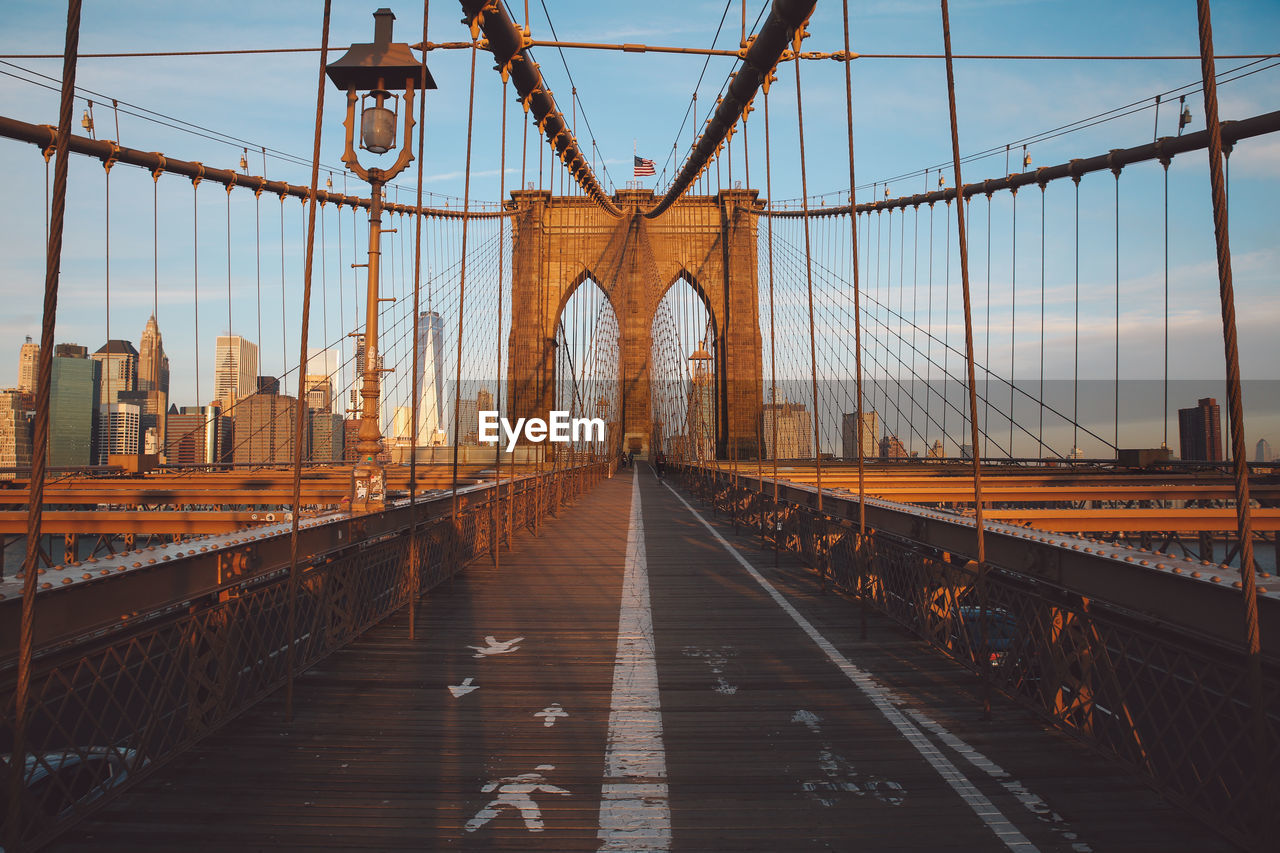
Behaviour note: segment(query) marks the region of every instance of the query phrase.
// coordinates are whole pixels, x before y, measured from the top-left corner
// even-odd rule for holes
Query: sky
[[[308,179],[318,60],[316,52],[225,56],[81,59],[77,74],[77,120],[92,98],[97,135],[143,150],[235,169],[246,147],[251,171],[302,185]],[[964,166],[967,183],[1020,169],[1023,139],[1133,103],[1134,114],[1030,144],[1033,166],[1055,164],[1176,134],[1178,106],[1166,100],[1155,120],[1154,96],[1198,81],[1199,61],[1061,61],[957,60],[956,77],[961,153],[997,152]],[[166,176],[154,189],[149,174],[129,167],[112,170],[111,242],[104,228],[105,183],[100,163],[73,157],[58,339],[99,347],[105,338],[105,270],[111,272],[110,335],[137,341],[152,305],[153,269],[164,311],[190,310],[191,187],[188,181]],[[572,116],[576,86],[578,139],[603,158],[597,170],[615,188],[629,182],[632,151],[655,161],[668,180],[710,107],[736,62],[729,58],[569,50],[541,47],[533,52],[564,113]],[[953,49],[958,53],[1194,55],[1199,51],[1194,2],[956,0],[951,5]],[[857,197],[921,192],[951,155],[944,68],[937,59],[865,59],[853,62]],[[126,0],[84,4],[81,53],[318,47],[322,4],[314,2],[182,4]],[[1275,379],[1280,217],[1280,137],[1243,142],[1231,156],[1231,226],[1243,368],[1247,379]],[[1223,367],[1206,156],[1177,157],[1170,170],[1171,372],[1180,379],[1215,379]],[[46,169],[34,146],[0,139],[10,199],[0,212],[1,340],[13,342],[9,356],[0,353],[0,388],[14,384],[22,335],[39,335]],[[1163,277],[1162,182],[1157,164],[1125,170],[1119,205],[1125,379],[1159,376]],[[741,3],[655,0],[644,5],[550,1],[545,5],[559,40],[708,47],[724,15],[716,47],[738,46]],[[464,192],[470,51],[438,50],[427,57],[439,88],[427,94],[425,190],[455,206]],[[848,192],[843,67],[825,59],[801,64],[809,194],[834,200]],[[859,53],[940,53],[942,42],[938,3],[922,0],[850,2],[852,48]],[[1105,317],[1114,288],[1114,181],[1102,174],[1082,182],[1082,311]],[[471,197],[480,203],[498,200],[502,84],[483,54],[476,65]],[[3,58],[0,63],[0,115],[40,124],[56,122],[59,59]],[[1280,53],[1280,5],[1270,0],[1219,0],[1213,3],[1215,48],[1219,55]],[[1060,344],[1071,307],[1071,189],[1064,183],[1046,194],[1049,334]],[[4,0],[0,5],[0,54],[60,53],[66,24],[63,4]],[[773,198],[801,196],[793,68],[787,66],[770,93]],[[1236,119],[1280,109],[1280,68],[1273,59],[1220,88],[1221,118]],[[1039,271],[1024,247],[1037,245],[1036,200],[1022,194],[1022,258],[1010,260],[1008,195],[995,199],[992,274],[1000,281],[1016,266],[1021,282]],[[356,194],[359,183],[341,173],[343,95],[326,82],[321,175]],[[336,3],[330,28],[333,48],[371,40],[373,4]],[[841,3],[819,0],[805,50],[842,49]],[[430,3],[429,41],[467,40],[456,2]],[[521,181],[522,113],[509,101],[505,187]],[[1106,378],[1113,360],[1105,329],[1085,345],[1085,375]],[[763,185],[763,116],[759,101],[748,125],[751,183]],[[421,40],[422,8],[394,2],[397,41]],[[226,214],[220,189],[200,189],[200,228],[210,229]],[[251,288],[241,256],[254,250],[253,235],[239,229],[234,245],[235,287]],[[178,388],[192,371],[173,355],[186,342],[172,326],[165,336]],[[534,38],[552,38],[543,3],[534,0],[529,8]],[[199,320],[211,363],[213,337],[227,326],[208,309]],[[1194,131],[1204,128],[1203,102],[1197,89],[1186,90]],[[224,232],[198,233],[209,259],[226,250]],[[232,200],[235,222],[252,221],[253,205],[238,192]],[[748,31],[767,6],[754,0],[745,6]],[[734,180],[744,178],[739,134],[733,147]],[[985,201],[970,208],[981,240]],[[530,165],[539,154],[536,131],[527,135]],[[413,195],[408,174],[398,181],[402,201]],[[157,210],[159,252],[153,248],[152,206]],[[1251,61],[1221,58],[1219,72]],[[1050,373],[1063,377],[1063,358],[1052,357]],[[199,274],[231,279],[224,265]],[[524,18],[523,3],[507,2],[516,20]],[[697,119],[688,116],[695,87],[699,93]],[[301,301],[291,289],[286,314]],[[643,182],[661,191],[663,176]],[[281,341],[262,340],[266,353]]]

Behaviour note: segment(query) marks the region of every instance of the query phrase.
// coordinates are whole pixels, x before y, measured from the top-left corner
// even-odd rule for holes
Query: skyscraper
[[[235,445],[233,457],[235,464],[274,465],[290,464],[293,460],[295,433],[296,398],[284,395],[256,394],[241,401],[235,413]],[[309,437],[305,429],[303,434],[304,444]],[[307,456],[308,447],[303,446],[303,457]]]
[[[128,455],[135,456],[142,450],[140,429],[141,417],[139,406],[129,403],[116,402],[100,406],[98,424],[98,464],[109,464],[110,455]]]
[[[304,382],[304,391],[307,408],[318,413],[330,413],[332,408],[332,385],[329,375],[306,375]]]
[[[764,439],[766,454],[765,458],[794,459],[810,458],[814,457],[813,442],[813,426],[812,415],[803,404],[784,401],[783,403],[769,403],[764,405],[763,418]],[[774,426],[776,422],[777,443],[774,447]]]
[[[462,445],[478,445],[478,422],[479,403],[478,399],[468,399],[464,398],[458,400],[458,422],[456,443]]]
[[[219,335],[216,342],[215,381],[215,398],[221,401],[225,413],[238,401],[252,395],[257,391],[258,346],[238,335]]]
[[[887,460],[908,459],[909,455],[902,441],[895,435],[885,435],[879,442],[879,455],[882,460]]]
[[[875,411],[864,411],[862,415],[863,431],[861,449],[863,458],[867,459],[875,457],[878,451],[878,441],[880,429],[879,416]],[[844,413],[842,417],[842,458],[847,459],[856,459],[858,443],[857,428],[857,412],[852,413]]]
[[[167,463],[171,465],[211,465],[223,460],[224,442],[228,439],[226,426],[219,406],[203,407],[184,407],[180,413],[175,406],[167,414],[165,452]]]
[[[341,416],[324,411],[311,411],[311,460],[318,462],[335,462],[342,461],[344,453],[344,422]]]
[[[1263,438],[1257,441],[1255,455],[1255,462],[1266,463],[1272,461],[1272,449],[1271,445],[1267,439]]]
[[[1216,461],[1223,461],[1220,409],[1215,398],[1201,398],[1195,408],[1179,409],[1180,455],[1183,460]]]
[[[440,315],[432,310],[419,313],[419,324],[417,340],[417,356],[420,373],[415,379],[414,391],[419,397],[418,420],[418,444],[430,444],[437,430],[444,428],[444,355],[443,322]]]
[[[56,355],[52,362],[50,394],[48,461],[49,467],[77,467],[95,463],[98,383],[100,379],[101,362],[88,358],[86,348],[60,343],[55,349]]]
[[[31,336],[26,336],[25,342],[20,349],[18,390],[32,395],[36,392],[37,368],[39,353],[39,345],[33,343]]]
[[[169,388],[169,362],[163,348],[162,338],[155,315],[151,314],[140,339],[138,370],[138,391],[161,391],[167,396]]]
[[[29,407],[30,393],[17,389],[8,389],[0,392],[0,479],[14,479],[16,474],[3,470],[21,467],[29,467],[32,462],[32,446],[30,429],[26,414]]]
[[[119,392],[137,391],[138,371],[138,352],[130,341],[114,339],[109,341],[91,356],[101,364],[98,400],[99,406],[117,403]]]

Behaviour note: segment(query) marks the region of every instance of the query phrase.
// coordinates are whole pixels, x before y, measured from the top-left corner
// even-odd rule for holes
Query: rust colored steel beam
[[[769,16],[751,41],[714,114],[698,139],[682,168],[655,207],[644,214],[648,218],[658,217],[679,198],[718,152],[730,132],[790,46],[797,30],[803,26],[816,5],[816,0],[774,0]]]
[[[101,511],[45,510],[43,532],[49,534],[155,534],[159,535],[228,533],[250,526],[268,524],[267,515],[283,516],[285,512],[211,510],[205,511],[143,511],[113,510]],[[25,530],[25,512],[0,511],[0,535],[22,534]]]
[[[1209,508],[1147,509],[1064,509],[990,509],[985,513],[987,517],[1012,523],[1025,524],[1038,530],[1057,532],[1174,533],[1207,533],[1236,532],[1236,510]],[[1258,532],[1274,532],[1280,530],[1280,509],[1255,509],[1253,531]]]
[[[1078,178],[1086,174],[1117,169],[1136,163],[1161,159],[1208,148],[1209,131],[1199,131],[1176,137],[1162,137],[1154,142],[1125,149],[1114,149],[1107,153],[1052,166],[1039,167],[1035,170],[963,185],[963,196],[988,195],[996,191],[1043,184],[1065,178]],[[1222,141],[1227,148],[1242,140],[1280,131],[1280,110],[1236,121],[1221,122]],[[857,204],[857,212],[862,213],[906,208],[955,200],[956,188],[949,187],[943,190]],[[810,207],[807,215],[814,217],[847,215],[851,207],[847,205]],[[757,209],[741,208],[760,215],[786,218],[806,216],[803,210],[782,210],[765,207]]]
[[[983,489],[984,500],[989,506],[1004,502],[1121,501],[1137,500],[1226,500],[1235,497],[1230,486],[1201,486],[1179,485],[1153,486],[1006,486],[1002,484]],[[865,488],[869,495],[907,503],[929,503],[972,502],[973,490],[958,484],[953,487],[916,487],[871,483]],[[1255,491],[1255,497],[1280,499],[1280,487],[1266,487]],[[844,478],[831,483],[824,475],[824,488],[851,489],[857,485]],[[811,482],[804,479],[797,479],[792,482]]]
[[[515,86],[518,97],[527,112],[531,112],[535,123],[584,192],[602,208],[614,216],[620,217],[624,214],[604,190],[590,166],[590,160],[581,150],[569,124],[557,106],[554,96],[542,77],[538,65],[528,52],[524,34],[507,13],[503,5],[485,0],[461,0],[461,5],[475,37],[482,30],[487,38],[487,48],[492,52],[504,81],[509,76]]]
[[[70,151],[100,159],[105,163],[125,163],[147,169],[154,174],[166,173],[180,175],[197,181],[208,180],[230,188],[240,187],[256,192],[268,192],[281,197],[293,197],[305,201],[310,195],[310,187],[238,173],[233,170],[209,167],[197,161],[187,161],[169,157],[158,152],[146,152],[120,146],[109,140],[97,140],[73,135],[70,140]],[[44,151],[51,150],[56,129],[51,126],[31,124],[0,115],[0,136],[37,145]],[[370,199],[317,189],[316,196],[319,202],[368,209]],[[420,212],[426,216],[449,219],[465,218],[461,210],[423,207]],[[414,206],[385,202],[382,209],[399,214],[416,214],[420,211]],[[509,212],[500,211],[468,212],[466,218],[480,219],[507,216]]]

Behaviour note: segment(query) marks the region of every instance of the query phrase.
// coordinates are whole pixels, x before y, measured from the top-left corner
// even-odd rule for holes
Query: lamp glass
[[[396,141],[396,115],[391,109],[379,106],[370,106],[363,110],[361,121],[361,138],[364,148],[376,154],[383,154],[393,149]]]

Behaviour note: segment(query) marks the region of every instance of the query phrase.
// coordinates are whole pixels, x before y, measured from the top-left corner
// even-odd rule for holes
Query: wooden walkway
[[[811,575],[785,555],[775,570],[774,557],[694,505],[722,539],[644,467],[619,474],[502,555],[500,567],[481,561],[418,605],[418,640],[408,640],[407,613],[398,614],[298,680],[294,722],[284,722],[282,696],[270,699],[59,841],[56,850],[140,851],[377,850],[962,850],[1147,851],[1232,849],[1122,771],[1008,703],[997,702],[992,721],[981,720],[975,678],[889,621],[871,614],[869,640],[858,640],[858,607],[839,596],[821,594]]]

